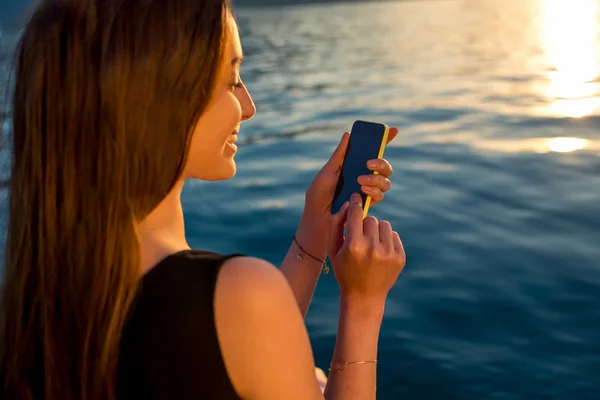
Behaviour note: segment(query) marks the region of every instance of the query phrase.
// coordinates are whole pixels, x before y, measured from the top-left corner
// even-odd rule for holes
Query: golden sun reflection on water
[[[598,97],[599,82],[595,82],[600,72],[598,66],[599,62],[597,42],[598,28],[597,16],[598,5],[596,0],[543,0],[541,7],[541,38],[543,47],[550,65],[554,70],[548,74],[550,85],[546,93],[552,100],[548,111],[557,116],[579,118],[590,114],[600,108],[600,97]]]
[[[518,153],[568,153],[586,149],[588,151],[600,152],[600,142],[574,137],[555,137],[553,138],[537,138],[513,140],[481,140],[475,141],[471,144],[478,148],[497,152]]]
[[[577,138],[571,137],[558,137],[545,140],[549,150],[555,152],[565,153],[583,149],[587,146],[588,142],[586,139]]]

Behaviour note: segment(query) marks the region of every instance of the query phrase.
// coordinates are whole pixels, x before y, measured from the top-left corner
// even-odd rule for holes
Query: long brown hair
[[[12,159],[7,240],[0,308],[0,375],[3,385],[0,397],[7,399],[113,399],[121,332],[134,300],[140,276],[140,251],[135,226],[162,201],[182,174],[193,127],[207,105],[222,64],[229,7],[226,0],[43,0],[35,9],[24,30],[16,52],[12,106]]]

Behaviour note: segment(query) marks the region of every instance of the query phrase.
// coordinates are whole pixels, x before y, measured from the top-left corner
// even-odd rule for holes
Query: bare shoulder
[[[263,300],[267,300],[274,297],[293,295],[285,277],[278,268],[266,260],[250,257],[236,257],[226,261],[221,270],[217,282],[217,294],[228,298],[232,295],[230,300],[238,302],[242,296],[249,296],[249,300],[255,303]],[[251,305],[244,302],[247,306]]]
[[[248,257],[236,257],[225,262],[219,274],[215,295],[215,322],[224,362],[233,385],[241,398],[254,400],[271,399],[315,399],[322,398],[314,372],[314,361],[306,328],[291,289],[284,275],[272,264],[264,260]],[[296,360],[290,366],[289,360]]]

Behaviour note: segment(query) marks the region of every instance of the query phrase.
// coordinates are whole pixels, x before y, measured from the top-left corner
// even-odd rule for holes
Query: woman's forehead
[[[229,39],[229,43],[228,50],[230,54],[230,58],[242,60],[243,56],[243,52],[241,44],[240,36],[238,27],[236,22],[232,16],[228,17],[229,31],[230,32]]]

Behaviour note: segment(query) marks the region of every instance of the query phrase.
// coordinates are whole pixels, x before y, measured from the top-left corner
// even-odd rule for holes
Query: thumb
[[[338,254],[344,243],[344,226],[346,222],[348,209],[349,209],[349,202],[345,202],[337,213],[332,216],[330,226],[328,246],[328,254],[331,258]]]
[[[347,150],[350,136],[350,132],[345,132],[342,136],[340,142],[327,163],[324,167],[334,172],[338,171],[341,167],[343,163]]]

